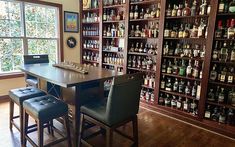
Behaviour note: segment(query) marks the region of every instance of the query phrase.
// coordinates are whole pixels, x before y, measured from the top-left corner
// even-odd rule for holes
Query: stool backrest
[[[113,83],[112,83],[107,102],[106,114],[107,120],[108,120],[110,124],[119,122],[124,120],[128,118],[129,117],[134,116],[138,113],[140,97],[141,85],[143,82],[143,73],[134,73],[136,74],[132,74],[121,76],[120,76],[113,78]]]
[[[42,54],[38,55],[24,55],[24,64],[30,64],[45,63],[49,63],[49,58],[47,54]]]

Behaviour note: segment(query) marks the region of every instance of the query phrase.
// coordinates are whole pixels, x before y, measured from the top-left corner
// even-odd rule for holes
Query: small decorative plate
[[[67,39],[67,43],[68,47],[73,48],[75,47],[77,42],[75,38],[74,37],[70,37]]]

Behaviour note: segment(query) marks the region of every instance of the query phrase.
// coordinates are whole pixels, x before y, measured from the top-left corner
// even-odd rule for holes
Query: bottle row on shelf
[[[212,61],[217,61],[226,62],[228,61],[235,62],[235,43],[234,41],[230,41],[229,45],[228,47],[228,43],[226,41],[220,42],[216,41],[214,47],[212,54]]]
[[[142,37],[147,38],[145,37],[150,38],[157,38],[159,33],[159,24],[157,21],[156,23],[152,22],[151,25],[148,26],[147,23],[144,28],[140,28],[140,25],[135,25],[137,26],[131,25],[131,29],[130,32],[129,37]]]
[[[131,43],[131,48],[130,46],[129,52],[134,53],[132,52],[140,53],[144,53],[154,55],[158,54],[157,53],[158,46],[156,45],[155,44],[155,48],[153,44],[150,44],[146,43],[145,46],[143,42],[139,43],[141,42],[136,42],[134,46],[134,43]]]
[[[216,82],[226,83],[231,84],[235,83],[235,74],[234,67],[222,66],[217,67],[217,64],[214,64],[212,70],[210,72],[210,80]]]
[[[116,70],[118,72],[123,73],[123,67],[118,67],[116,68],[112,65],[103,65],[103,68],[110,70]]]
[[[140,98],[142,101],[151,102],[149,103],[154,103],[155,102],[154,91],[146,88],[144,86],[141,90],[140,94]]]
[[[202,65],[199,61],[195,60],[194,62],[194,66],[192,66],[192,62],[191,60],[187,61],[182,59],[183,60],[180,60],[174,59],[174,64],[172,64],[172,62],[173,61],[164,59],[163,62],[161,72],[164,73],[176,75],[180,76],[185,77],[200,79],[202,78]]]
[[[199,24],[199,19],[195,19],[195,22],[193,23],[189,23],[183,24],[182,22],[178,23],[177,22],[171,23],[166,22],[164,32],[164,37],[167,38],[207,38],[208,30],[208,24],[206,19],[202,18],[201,18]]]
[[[99,36],[99,27],[97,26],[94,26],[90,27],[83,27],[83,36]]]
[[[234,39],[235,37],[235,29],[234,27],[235,23],[235,19],[228,19],[226,20],[219,20],[218,22],[217,29],[215,31],[215,38],[231,39]]]
[[[123,52],[123,47],[118,46],[115,44],[117,44],[115,40],[116,39],[112,39],[110,40],[106,40],[106,42],[103,47],[103,51],[108,51],[119,52]]]
[[[218,13],[235,13],[235,0],[220,0],[218,9]]]
[[[192,46],[192,44],[187,43],[181,44],[183,43],[177,43],[175,46],[174,42],[170,41],[168,44],[168,41],[165,41],[163,49],[163,55],[166,56],[176,56],[180,57],[197,58],[204,58],[205,54],[206,47],[204,44],[202,48],[200,44],[194,44],[194,46]]]
[[[192,5],[190,5],[189,1],[185,1],[185,3],[184,5],[180,3],[174,4],[169,3],[167,8],[166,11],[166,16],[169,17],[174,17],[179,16],[177,17],[184,16],[188,16],[205,15],[209,15],[211,10],[211,6],[208,2],[208,0],[204,0],[199,6],[199,4],[198,0],[193,0]],[[173,8],[172,6],[173,4]]]
[[[171,107],[177,109],[191,114],[195,116],[199,115],[198,114],[198,102],[197,100],[193,100],[186,98],[184,98],[180,96],[171,95],[171,94],[160,93],[159,99],[158,101],[159,105],[163,105],[167,107]]]
[[[136,5],[133,6],[132,4],[130,8],[130,12],[129,16],[130,20],[135,19],[144,19],[155,18],[159,18],[160,16],[160,7],[161,9],[160,3],[158,3],[155,5],[156,4],[151,5],[146,8],[140,8],[140,6]]]
[[[98,49],[99,48],[99,44],[98,40],[85,40],[83,44],[83,48],[84,48],[87,49],[85,48]]]
[[[103,15],[103,19],[104,23],[106,21],[116,21],[125,20],[125,16],[123,11],[114,9],[104,9]]]
[[[156,59],[149,56],[148,57],[140,56],[135,56],[135,55],[133,56],[129,55],[128,60],[128,64],[127,66],[132,68],[136,68],[145,70],[149,70],[156,71]]]
[[[85,23],[90,23],[99,22],[100,20],[99,14],[96,12],[88,12],[85,14],[84,12],[82,22]]]
[[[125,28],[123,23],[121,23],[117,25],[113,24],[111,25],[113,26],[104,27],[103,34],[104,37],[124,37],[125,33]]]
[[[148,88],[154,89],[155,87],[155,75],[153,74],[146,74],[144,77],[144,86]]]
[[[83,54],[83,60],[92,61],[99,62],[99,54],[94,52],[88,51],[84,51]]]
[[[220,104],[227,104],[235,107],[235,90],[234,88],[230,89],[226,88],[226,89],[223,87],[218,86],[216,87],[211,88],[213,87],[211,87],[209,88],[207,96],[207,100],[211,102],[216,102]]]
[[[125,4],[126,2],[126,0],[110,0],[112,1],[108,0],[104,0],[103,3],[104,6],[109,6],[116,5]]]
[[[228,109],[224,108],[226,107],[221,107],[210,105],[208,104],[205,110],[204,118],[209,119],[213,121],[215,121],[219,123],[231,125],[235,125],[235,119],[234,110],[230,108]]]
[[[103,58],[103,62],[108,64],[112,64],[119,65],[123,66],[124,62],[124,58],[123,54],[111,53],[107,53],[109,54],[105,53]]]
[[[199,82],[195,81],[193,82],[182,79],[179,80],[178,78],[167,77],[166,78],[164,74],[161,79],[160,88],[163,90],[170,92],[178,93],[181,94],[193,97],[193,98],[200,99],[201,88],[201,84]]]

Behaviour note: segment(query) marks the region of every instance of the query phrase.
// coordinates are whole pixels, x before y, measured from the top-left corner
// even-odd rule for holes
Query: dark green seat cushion
[[[37,97],[33,99],[29,99],[24,101],[23,103],[23,107],[26,111],[31,113],[35,119],[35,117],[37,118],[41,121],[44,122],[63,116],[68,113],[68,108],[67,104],[60,100],[52,96],[46,95],[45,96]]]
[[[9,97],[16,103],[21,106],[24,100],[25,100],[36,97],[46,95],[46,93],[42,91],[37,88],[33,87],[24,87],[26,88],[13,89],[9,91]]]

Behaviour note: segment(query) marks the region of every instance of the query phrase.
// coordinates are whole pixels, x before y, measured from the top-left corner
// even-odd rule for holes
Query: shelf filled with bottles
[[[164,90],[160,90],[160,92],[167,93],[173,95],[187,98],[197,100],[196,98],[189,95],[183,94],[176,92],[168,91]]]
[[[162,73],[162,75],[169,76],[169,77],[173,77],[183,79],[194,81],[201,81],[201,79],[192,77],[182,76],[172,74]]]
[[[140,93],[140,97],[141,101],[146,103],[149,104],[154,105],[155,103],[154,89],[155,87],[155,74],[146,74],[144,77],[144,82],[142,86],[141,92]]]

